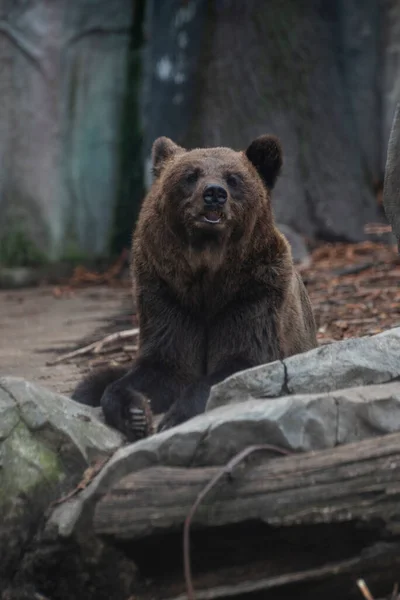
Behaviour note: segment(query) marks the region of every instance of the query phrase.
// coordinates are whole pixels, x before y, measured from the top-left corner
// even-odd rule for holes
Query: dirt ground
[[[17,290],[0,290],[0,375],[19,376],[38,383],[61,393],[69,394],[84,372],[95,366],[109,362],[129,363],[135,355],[136,339],[120,342],[96,356],[90,355],[74,358],[52,366],[47,363],[59,356],[93,341],[101,340],[105,335],[137,326],[127,269],[127,255],[104,273],[92,273],[82,268],[78,269],[71,280],[61,286],[42,285],[34,288]],[[354,336],[371,335],[400,325],[400,260],[394,247],[367,242],[360,244],[326,244],[314,250],[310,267],[301,272],[312,301],[318,329],[319,343],[324,344]]]
[[[101,286],[83,288],[57,294],[57,289],[53,285],[28,289],[14,290],[0,290],[0,375],[18,376],[38,383],[61,393],[71,392],[82,373],[87,367],[87,360],[75,360],[52,366],[45,364],[60,355],[101,337],[110,331],[132,327],[130,315],[132,308],[130,289]]]

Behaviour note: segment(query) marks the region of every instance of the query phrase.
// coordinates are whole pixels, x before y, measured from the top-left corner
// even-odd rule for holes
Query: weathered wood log
[[[361,597],[356,585],[357,577],[365,577],[378,595],[387,594],[395,582],[400,564],[400,434],[396,433],[329,450],[292,455],[284,458],[271,459],[271,454],[259,452],[226,474],[202,501],[193,519],[192,550],[196,561],[194,581],[197,599],[244,597],[248,594],[278,592],[305,599],[355,599]],[[220,471],[221,467],[187,468],[153,467],[124,477],[97,503],[94,520],[95,532],[132,551],[133,558],[150,569],[153,584],[145,584],[140,592],[141,599],[185,600],[186,596],[182,568],[182,525],[194,501],[210,480]],[[161,571],[155,564],[163,565]]]
[[[214,488],[201,504],[193,520],[193,524],[204,527],[229,524],[251,519],[258,519],[275,526],[340,522],[344,521],[382,519],[393,535],[400,532],[399,525],[395,522],[400,516],[400,434],[396,433],[324,451],[314,452],[273,459],[258,455],[258,464],[241,464],[221,483]],[[96,532],[120,540],[132,540],[180,527],[198,494],[221,467],[191,468],[154,467],[123,477],[97,504],[94,521]]]

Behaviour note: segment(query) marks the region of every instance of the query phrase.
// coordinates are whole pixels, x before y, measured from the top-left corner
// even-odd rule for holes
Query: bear
[[[271,205],[271,194],[284,162],[280,140],[272,135],[262,135],[251,142],[246,151],[237,151],[227,147],[185,149],[165,136],[155,139],[152,149],[153,182],[142,204],[133,236],[131,268],[140,329],[138,356],[130,370],[117,369],[92,373],[77,386],[72,398],[79,402],[102,406],[106,422],[120,431],[132,442],[153,432],[152,415],[164,413],[157,431],[164,431],[204,412],[212,386],[239,371],[284,358],[317,347],[316,327],[310,300],[302,280],[294,266],[288,241],[276,227]]]

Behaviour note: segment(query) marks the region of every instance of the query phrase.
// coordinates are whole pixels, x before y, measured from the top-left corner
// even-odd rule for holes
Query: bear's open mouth
[[[223,217],[223,213],[222,212],[214,211],[207,211],[207,213],[202,215],[202,220],[205,222],[212,224],[216,224],[220,223]]]

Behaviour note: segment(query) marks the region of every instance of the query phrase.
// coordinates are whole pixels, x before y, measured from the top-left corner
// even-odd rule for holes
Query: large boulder
[[[400,376],[400,327],[375,336],[339,342],[279,361],[244,371],[233,376],[214,387],[205,413],[181,425],[118,450],[90,487],[77,498],[55,509],[48,525],[55,528],[56,535],[66,539],[77,535],[82,528],[92,528],[99,533],[103,532],[105,524],[93,520],[96,505],[99,499],[114,483],[130,473],[157,465],[166,465],[171,467],[217,465],[225,464],[233,456],[248,446],[255,444],[273,444],[296,452],[332,448],[339,444],[354,442],[373,436],[400,430],[400,384],[397,380]]]
[[[297,452],[326,449],[380,435],[400,431],[400,382],[392,382],[387,384],[356,387],[331,393],[303,394],[282,397],[274,400],[260,399],[249,399],[212,410],[177,427],[121,449],[115,454],[92,484],[77,497],[55,508],[47,524],[47,530],[56,539],[79,540],[81,531],[91,531],[100,536],[109,535],[108,526],[101,509],[96,508],[100,499],[127,475],[156,466],[183,467],[193,467],[224,464],[235,455],[249,446],[260,444],[268,444]],[[169,528],[161,512],[153,515],[152,521],[121,524],[120,540],[132,540],[160,532],[163,527]],[[271,456],[277,456],[272,449]]]
[[[71,491],[78,484],[87,468],[103,462],[123,443],[123,437],[117,432],[106,427],[94,410],[74,402],[70,399],[18,378],[2,377],[0,383],[0,581],[6,581],[15,572],[21,558],[31,542],[52,502]]]
[[[214,387],[207,405],[207,411],[217,407],[242,401],[249,398],[274,398],[287,394],[307,394],[331,392],[345,388],[390,382],[400,377],[400,328],[395,328],[371,337],[352,338],[317,348],[304,353],[235,374]]]

